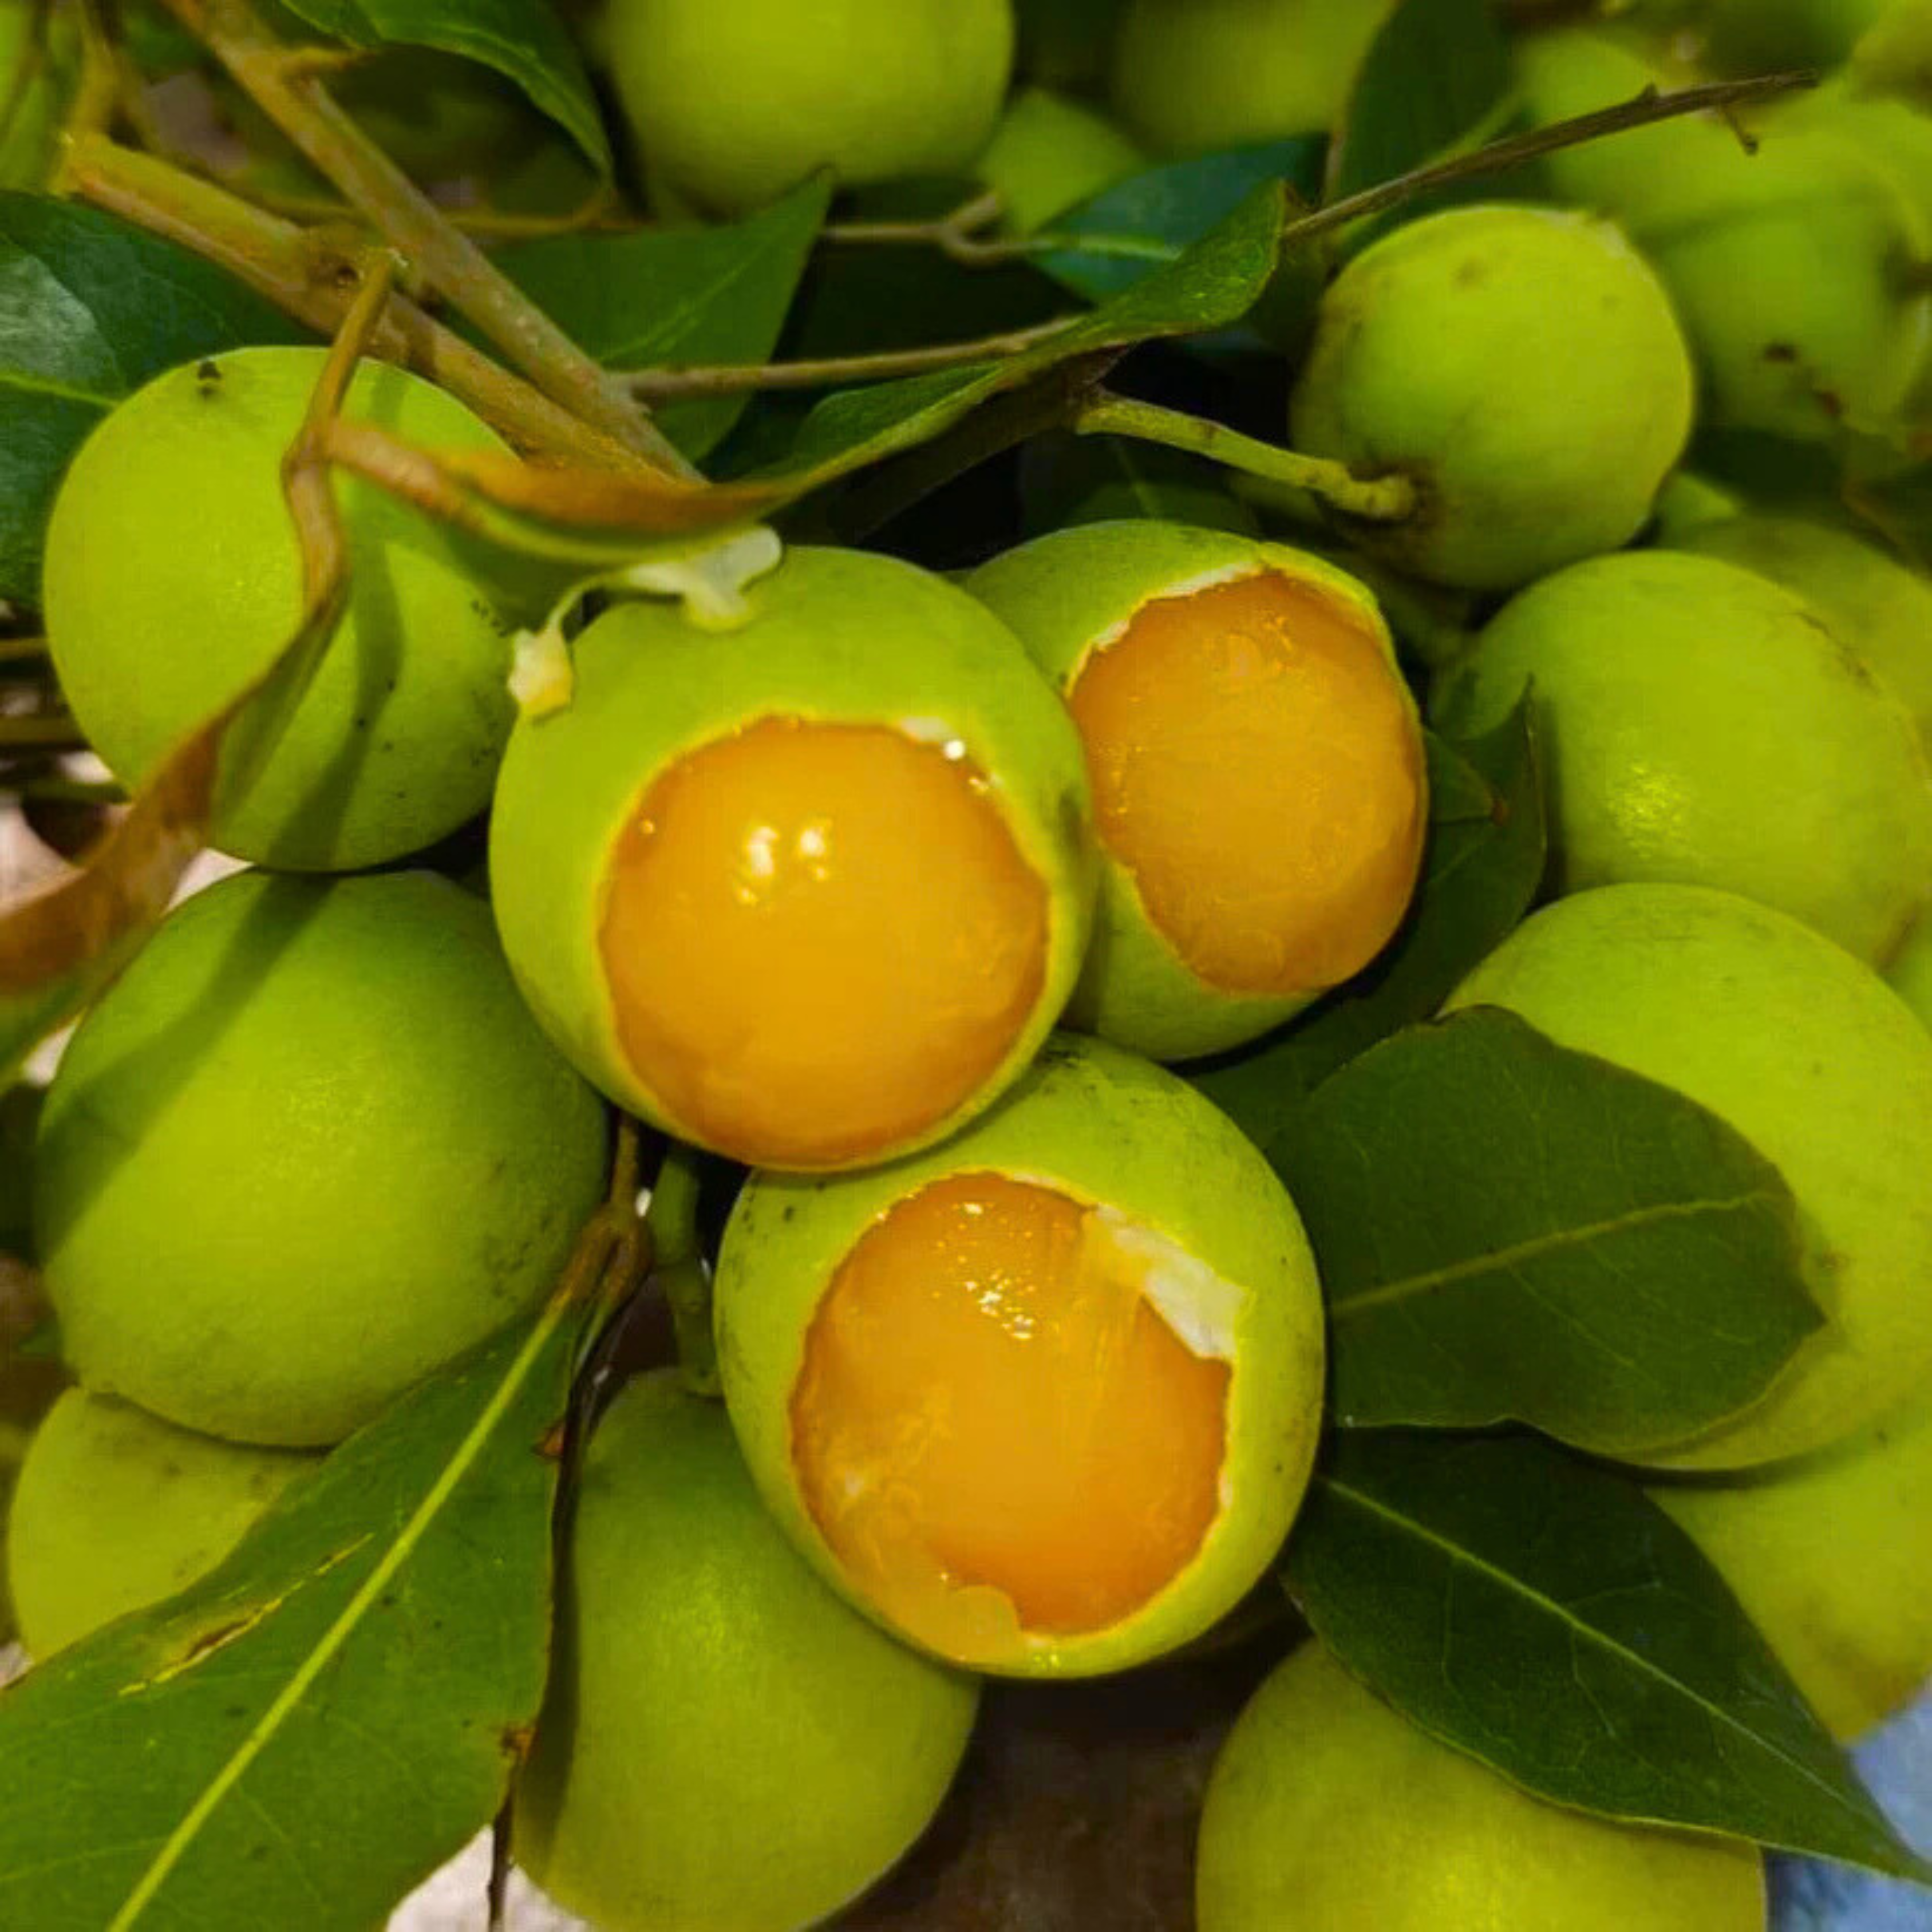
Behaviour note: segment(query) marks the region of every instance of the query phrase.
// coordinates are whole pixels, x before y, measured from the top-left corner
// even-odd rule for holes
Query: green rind
[[[1684,884],[1624,884],[1576,894],[1536,912],[1458,987],[1444,1010],[1487,1004],[1509,1009],[1564,1046],[1595,1054],[1688,1094],[1740,1132],[1784,1173],[1799,1207],[1808,1285],[1830,1320],[1799,1348],[1768,1395],[1742,1415],[1687,1444],[1661,1444],[1634,1459],[1651,1466],[1719,1470],[1749,1468],[1802,1456],[1856,1434],[1904,1402],[1932,1370],[1932,1039],[1896,993],[1842,949],[1789,916],[1730,893]]]
[[[1718,557],[1656,550],[1591,559],[1544,580],[1511,601],[1436,686],[1431,721],[1454,738],[1478,737],[1503,722],[1528,692],[1552,773],[1548,788],[1557,883],[1565,891],[1644,880],[1708,886],[1738,892],[1802,919],[1870,963],[1888,957],[1932,891],[1932,769],[1902,701],[1802,598],[1765,576]]]
[[[1330,1652],[1311,1642],[1273,1671],[1242,1712],[1217,1757],[1207,1788],[1197,1850],[1197,1932],[1763,1932],[1766,1910],[1765,1869],[1756,1849],[1734,1840],[1634,1826],[1538,1800],[1479,1760],[1430,1738],[1351,1676]]]
[[[180,1425],[242,1442],[308,1447],[339,1442],[422,1376],[482,1340],[548,1292],[604,1184],[605,1112],[531,1022],[496,946],[487,908],[448,880],[418,871],[327,880],[246,873],[198,894],[172,915],[80,1027],[48,1094],[37,1140],[34,1179],[36,1237],[65,1352],[85,1385],[128,1398]]]
[[[1932,748],[1932,583],[1877,548],[1844,530],[1799,518],[1745,514],[1702,521],[1670,538],[1670,548],[1720,558],[1756,571],[1804,597],[1892,688],[1914,718],[1922,742]]]
[[[917,1838],[938,1808],[964,1750],[978,1704],[979,1684],[886,1639],[822,1587],[761,1509],[722,1410],[685,1393],[674,1374],[658,1372],[626,1386],[598,1424],[576,1494],[558,1664],[516,1804],[518,1861],[559,1903],[611,1931],[816,1924],[871,1883]]]
[[[65,697],[91,743],[123,782],[135,784],[268,664],[295,633],[302,604],[301,552],[278,476],[323,364],[320,347],[244,349],[168,371],[124,401],[86,440],[62,483],[47,530],[42,594],[50,645]],[[236,855],[286,869],[342,871],[381,863],[430,844],[482,810],[512,720],[507,626],[440,526],[371,483],[337,482],[353,565],[346,614],[260,778],[218,814],[214,843]],[[426,448],[507,453],[507,446],[460,402],[407,370],[365,362],[350,382],[344,413]]]
[[[1369,474],[1395,472],[1414,478],[1421,500],[1416,514],[1395,524],[1351,524],[1363,548],[1430,581],[1472,590],[1511,590],[1562,566],[1624,545],[1637,533],[1690,433],[1694,394],[1690,352],[1660,280],[1617,227],[1575,211],[1503,203],[1450,209],[1400,226],[1352,260],[1322,297],[1314,343],[1292,393],[1290,418],[1295,447]]]
[[[974,167],[977,178],[1002,196],[1004,225],[1010,232],[1028,234],[1064,212],[1150,165],[1148,158],[1123,131],[1092,108],[1037,86],[1017,92]]]
[[[791,1478],[789,1404],[813,1312],[840,1261],[873,1221],[905,1196],[950,1173],[993,1169],[1114,1206],[1249,1291],[1231,1378],[1222,1512],[1188,1571],[1148,1604],[1107,1632],[1041,1642],[1025,1660],[981,1667],[1013,1676],[1084,1676],[1121,1669],[1174,1649],[1210,1628],[1260,1576],[1287,1534],[1306,1484],[1320,1425],[1324,1343],[1319,1283],[1298,1214],[1271,1168],[1226,1118],[1171,1074],[1100,1041],[1058,1036],[1007,1098],[946,1145],[880,1169],[824,1180],[754,1174],[740,1196],[725,1233],[716,1280],[716,1335],[728,1408],[760,1495],[792,1540],[841,1594],[868,1610],[818,1530]]]
[[[1378,606],[1365,585],[1319,556],[1240,534],[1152,520],[1125,520],[1079,526],[1042,536],[992,560],[970,574],[965,587],[1011,626],[1062,693],[1069,691],[1093,648],[1126,624],[1142,603],[1214,580],[1272,568],[1327,590],[1362,614],[1394,667],[1394,644]],[[1306,1006],[1317,994],[1271,997],[1232,994],[1199,980],[1152,923],[1128,868],[1102,850],[1100,900],[1092,946],[1067,1013],[1068,1022],[1163,1062],[1196,1058],[1252,1040]]]
[[[316,1466],[320,1458],[298,1452],[238,1445],[182,1430],[124,1402],[70,1389],[55,1404],[33,1438],[15,1486],[7,1526],[7,1576],[25,1648],[41,1661],[117,1618],[164,1601],[213,1569],[290,1483]]]
[[[1754,1480],[1658,1484],[1649,1492],[1710,1558],[1834,1738],[1846,1744],[1859,1738],[1912,1702],[1932,1676],[1932,1539],[1925,1532],[1926,1498],[1932,1493],[1932,1397],[1924,1395],[1857,1439]]]
[[[651,180],[714,216],[742,214],[774,200],[825,168],[844,186],[964,172],[992,131],[1011,74],[1015,31],[1010,0],[821,0],[805,9],[784,0],[740,0],[722,8],[707,0],[613,0],[599,31],[611,78]]]
[[[1043,992],[1029,1023],[995,1074],[968,1102],[921,1137],[920,1145],[944,1136],[1011,1082],[1042,1042],[1072,988],[1088,937],[1095,875],[1084,759],[1072,724],[1006,628],[964,592],[914,566],[882,555],[832,549],[792,548],[777,571],[748,588],[749,621],[726,634],[698,629],[668,602],[620,604],[586,628],[574,645],[576,692],[567,709],[518,724],[500,774],[490,836],[492,898],[506,955],[531,1006],[566,1055],[614,1100],[672,1132],[698,1139],[644,1083],[621,1049],[598,949],[607,853],[650,778],[682,752],[768,716],[910,727],[924,740],[958,739],[991,783],[1018,847],[1049,890],[1048,952]]]

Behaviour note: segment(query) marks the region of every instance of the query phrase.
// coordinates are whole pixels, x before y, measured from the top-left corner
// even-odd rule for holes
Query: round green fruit
[[[1932,919],[1922,919],[1913,928],[1886,967],[1886,978],[1928,1030],[1932,1031]]]
[[[1877,1422],[1921,1387],[1932,1366],[1932,1201],[1924,1178],[1932,1168],[1932,1039],[1891,988],[1841,948],[1785,915],[1731,894],[1683,884],[1624,884],[1578,893],[1532,915],[1452,994],[1448,1010],[1486,1004],[1510,1010],[1564,1047],[1594,1054],[1684,1094],[1725,1120],[1782,1172],[1799,1209],[1805,1281],[1827,1322],[1801,1346],[1768,1394],[1743,1414],[1688,1443],[1658,1445],[1634,1459],[1653,1466],[1736,1470],[1794,1458],[1841,1442]]]
[[[1094,870],[1087,790],[1077,734],[1011,632],[966,592],[905,562],[860,551],[799,548],[748,590],[748,620],[725,634],[699,628],[672,602],[622,603],[576,640],[574,698],[566,709],[519,722],[503,764],[492,819],[490,866],[495,910],[510,962],[539,1018],[574,1064],[620,1103],[679,1136],[752,1164],[814,1169],[868,1162],[950,1133],[1013,1080],[1045,1037],[1075,983],[1089,932]]]
[[[1238,1602],[1277,1552],[1304,1494],[1318,1428],[1322,1390],[1322,1306],[1313,1263],[1296,1209],[1262,1156],[1205,1099],[1169,1074],[1100,1042],[1059,1036],[1007,1098],[940,1148],[880,1169],[824,1180],[754,1174],[728,1223],[716,1280],[718,1349],[727,1402],[754,1480],[783,1528],[832,1585],[890,1630],[947,1661],[1005,1675],[1072,1677],[1120,1669],[1173,1650],[1205,1631]]]
[[[1096,110],[1040,88],[1032,86],[1016,94],[974,167],[979,180],[1001,196],[1006,229],[1027,234],[1148,166],[1146,158],[1127,136]]]
[[[298,432],[326,352],[291,347],[244,350],[169,371],[121,404],[88,439],[60,486],[46,538],[42,608],[62,692],[91,743],[123,782],[138,784],[184,738],[262,673],[293,634],[302,609],[301,552],[279,482],[280,463]],[[435,526],[372,485],[337,484],[353,563],[346,616],[258,777],[218,814],[214,842],[235,855],[286,869],[346,870],[386,861],[434,842],[483,808],[511,721],[508,627]],[[462,404],[430,383],[394,367],[364,363],[350,386],[344,414],[430,448],[500,452],[506,447]]]
[[[1717,557],[1636,550],[1574,564],[1514,598],[1437,682],[1431,722],[1454,737],[1478,737],[1498,726],[1528,694],[1548,757],[1555,881],[1562,891],[1646,879],[1720,886],[1775,907],[1818,928],[1868,962],[1888,958],[1932,892],[1932,768],[1904,704],[1807,602],[1764,576]]]
[[[1111,92],[1114,106],[1126,126],[1152,151],[1168,155],[1202,152],[1330,130],[1339,123],[1360,63],[1394,0],[1128,0],[1114,45]]]
[[[518,1862],[555,1900],[609,1932],[772,1932],[817,1923],[873,1883],[924,1832],[964,1754],[977,1705],[977,1684],[933,1664],[880,1634],[828,1592],[779,1535],[758,1501],[723,1414],[660,1372],[628,1384],[599,1422],[585,1459],[566,1554],[558,1658],[531,1756],[516,1792],[512,1846]]]
[[[1814,441],[1834,437],[1841,425],[1882,434],[1910,407],[1932,363],[1932,290],[1922,272],[1932,256],[1932,200],[1914,181],[1925,172],[1923,156],[1904,152],[1888,116],[1863,114],[1835,102],[1750,114],[1750,146],[1717,116],[1700,116],[1577,146],[1549,158],[1552,178],[1564,199],[1619,219],[1666,286],[1703,376],[1702,417],[1708,425]],[[1526,41],[1518,67],[1534,118],[1544,122],[1618,104],[1645,86],[1679,84],[1688,76],[1612,40],[1568,28]]]
[[[1851,1442],[1783,1469],[1742,1482],[1659,1484],[1650,1493],[1701,1546],[1783,1661],[1811,1706],[1840,1742],[1854,1741],[1906,1706],[1932,1676],[1932,1527],[1926,1521],[1925,1499],[1932,1492],[1932,1400],[1920,1394],[1908,1407]]]
[[[1311,1641],[1274,1671],[1243,1712],[1216,1760],[1206,1793],[1198,1848],[1196,1897],[1198,1932],[1762,1932],[1766,1908],[1762,1860],[1755,1849],[1733,1841],[1624,1825],[1533,1798],[1483,1764],[1426,1736],[1353,1679],[1330,1653]]]
[[[1353,540],[1416,576],[1461,588],[1502,590],[1630,541],[1648,517],[1657,492],[1683,450],[1691,424],[1693,382],[1689,355],[1663,286],[1617,228],[1586,215],[1520,205],[1466,207],[1424,217],[1382,238],[1351,262],[1322,298],[1314,344],[1291,399],[1292,434],[1299,449],[1344,461],[1360,475],[1407,475],[1419,494],[1415,514],[1393,525],[1348,520]]]
[[[1084,748],[1103,858],[1096,935],[1068,1014],[1072,1023],[1158,1059],[1194,1058],[1251,1040],[1359,971],[1387,945],[1408,908],[1420,866],[1427,813],[1421,730],[1376,602],[1357,580],[1312,554],[1238,534],[1153,520],[1115,520],[1066,529],[1025,543],[974,572],[966,586],[1012,627],[1066,699]]]
[[[494,941],[487,907],[440,876],[416,872],[326,881],[241,874],[179,908],[82,1023],[48,1094],[37,1146],[34,1205],[43,1267],[68,1358],[86,1386],[125,1397],[181,1426],[246,1442],[311,1447],[339,1441],[421,1377],[485,1337],[546,1293],[602,1189],[606,1126],[600,1104],[546,1043],[521,1004]]]
[[[1671,539],[1671,548],[1724,559],[1780,583],[1806,601],[1897,695],[1913,719],[1923,743],[1932,748],[1932,583],[1877,547],[1843,530],[1797,517],[1745,514],[1700,524]]]
[[[316,1456],[226,1442],[174,1426],[130,1404],[74,1389],[62,1396],[35,1433],[18,1479],[7,1530],[7,1574],[25,1648],[41,1661],[119,1617],[166,1600],[215,1568],[290,1482],[320,1463]]]
[[[650,180],[714,217],[742,214],[768,202],[824,169],[845,186],[965,172],[994,129],[1011,74],[1015,33],[1011,0],[830,0],[802,9],[782,0],[610,0],[602,38],[616,91]]]

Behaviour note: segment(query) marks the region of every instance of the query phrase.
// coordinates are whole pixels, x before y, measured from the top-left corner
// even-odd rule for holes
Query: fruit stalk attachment
[[[711,1277],[698,1240],[696,1217],[701,1180],[699,1154],[682,1142],[672,1139],[668,1143],[650,1196],[644,1224],[652,1244],[652,1270],[662,1290],[674,1322],[681,1376],[693,1394],[716,1399],[722,1393],[712,1324]]]
[[[1268,444],[1213,422],[1153,404],[1103,393],[1082,406],[1070,425],[1080,434],[1122,434],[1203,456],[1228,467],[1308,491],[1339,511],[1364,520],[1396,524],[1413,514],[1417,506],[1417,490],[1411,478],[1399,474],[1370,478],[1358,478],[1343,464]]]

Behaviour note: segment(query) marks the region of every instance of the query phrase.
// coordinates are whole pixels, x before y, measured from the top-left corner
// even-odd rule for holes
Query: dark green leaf
[[[1337,200],[1404,175],[1463,146],[1506,112],[1514,82],[1508,44],[1487,0],[1402,0],[1373,40],[1358,74],[1328,165],[1328,199]]]
[[[0,596],[32,604],[38,598],[40,542],[56,488],[78,444],[118,400],[153,376],[185,361],[242,345],[306,340],[298,327],[231,278],[170,244],[77,204],[22,194],[0,194]]]
[[[1799,1343],[1822,1324],[1803,1280],[1796,1207],[1779,1172],[1728,1125],[1674,1090],[1554,1043],[1509,1013],[1480,1008],[1397,1034],[1317,1087],[1270,1150],[1308,1226],[1330,1311],[1334,1411],[1345,1428],[1412,1424],[1462,1429],[1519,1420],[1579,1448],[1626,1456],[1700,1433],[1760,1398]]]
[[[1101,307],[1022,353],[992,362],[840,392],[823,400],[808,416],[787,462],[770,478],[811,488],[932,440],[992,397],[1028,382],[1060,364],[1150,340],[1208,331],[1226,326],[1246,313],[1265,286],[1274,265],[1286,202],[1279,183],[1266,183],[1254,189],[1234,214],[1204,239]]]
[[[619,371],[761,363],[772,355],[825,213],[830,185],[820,180],[737,224],[614,235],[565,235],[506,248],[496,256],[499,264],[596,358]],[[728,433],[750,400],[749,392],[667,401],[655,411],[660,426],[688,457],[700,460]]]
[[[541,1448],[566,1402],[579,1316],[560,1304],[421,1388],[291,1489],[220,1569],[167,1605],[108,1626],[0,1694],[0,1923],[45,1932],[101,1932],[101,1928],[252,1927],[362,1932],[495,1814],[541,1700],[548,1652],[554,1462]]]
[[[1226,489],[1226,471],[1204,458],[1120,436],[1084,436],[1057,431],[1032,440],[1022,454],[1021,482],[1023,526],[1030,535],[1088,522],[1147,518],[1258,535],[1259,520],[1248,505]]]
[[[428,47],[475,61],[502,75],[523,90],[534,105],[566,129],[591,160],[608,171],[611,164],[608,142],[590,81],[575,43],[548,0],[282,0],[291,12],[322,33],[364,48],[394,44]]]
[[[1319,1635],[1352,1671],[1426,1732],[1544,1797],[1621,1820],[1709,1830],[1907,1877],[1932,1878],[1932,1871],[1900,1841],[1719,1576],[1696,1546],[1634,1484],[1529,1438],[1457,1438],[1380,1432],[1340,1437],[1304,1507],[1286,1558],[1287,1586]]]
[[[1083,237],[1081,246],[1057,249],[1036,257],[1037,266],[1072,291],[1092,301],[1103,300],[1132,285],[1212,231],[1264,182],[1286,182],[1303,200],[1312,200],[1318,185],[1324,142],[1320,136],[1304,136],[1172,162],[1130,177],[1052,220],[1051,235]]]
[[[1432,1016],[1449,993],[1525,915],[1540,884],[1546,860],[1546,827],[1528,711],[1523,707],[1487,737],[1454,747],[1429,739],[1432,824],[1424,872],[1409,918],[1390,948],[1360,976],[1254,1048],[1199,1072],[1195,1082],[1268,1152],[1309,1090],[1339,1066],[1402,1027]],[[1488,793],[1487,808],[1475,809],[1478,787]]]

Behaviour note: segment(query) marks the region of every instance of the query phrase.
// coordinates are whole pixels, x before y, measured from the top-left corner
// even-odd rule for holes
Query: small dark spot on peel
[[[560,1462],[564,1455],[568,1427],[566,1422],[560,1420],[550,1427],[539,1440],[536,1446],[537,1454],[548,1460]]]
[[[520,1764],[527,1756],[534,1739],[534,1726],[526,1723],[506,1726],[500,1735],[500,1744],[512,1763]]]

